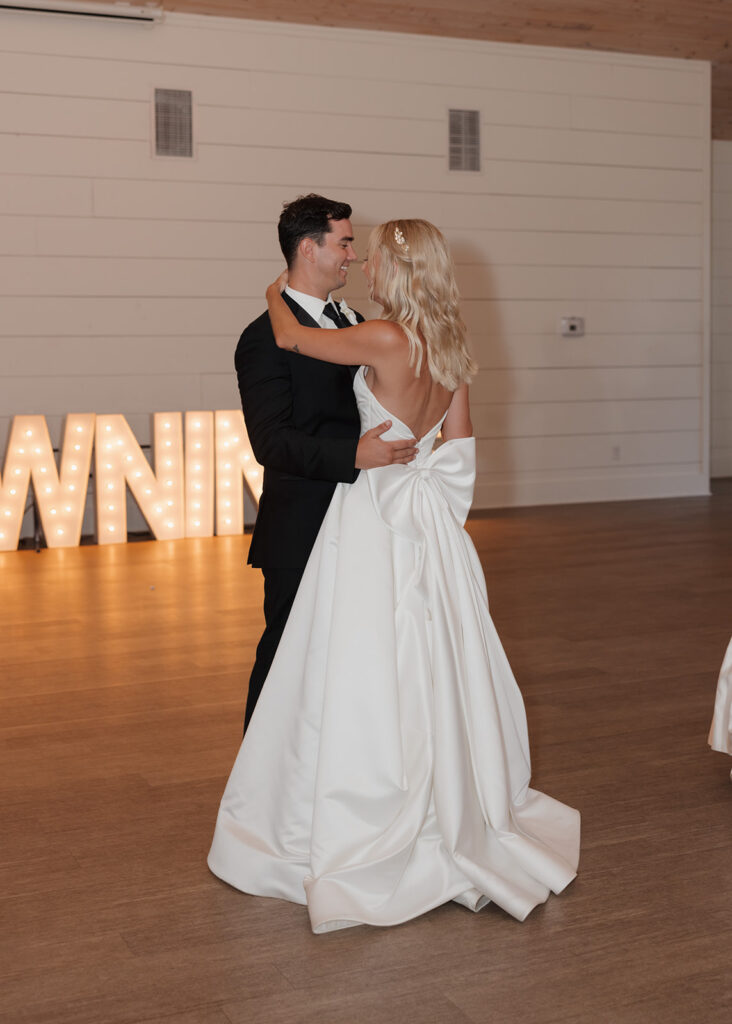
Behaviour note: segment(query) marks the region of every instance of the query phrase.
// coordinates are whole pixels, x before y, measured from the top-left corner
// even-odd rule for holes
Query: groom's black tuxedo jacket
[[[338,481],[353,482],[357,475],[354,465],[360,430],[358,410],[352,388],[353,368],[301,356],[277,347],[267,312],[244,329],[236,350],[235,363],[246,426],[255,457],[264,468],[264,485],[247,562],[259,568],[304,568]],[[283,296],[301,324],[312,327],[319,326],[287,293]]]

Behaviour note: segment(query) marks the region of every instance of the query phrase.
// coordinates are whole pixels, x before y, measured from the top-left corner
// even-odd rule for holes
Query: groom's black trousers
[[[245,713],[244,732],[246,730],[272,663],[291,609],[304,569],[263,568],[264,582],[264,605],[265,629],[257,647],[256,656],[250,679]]]

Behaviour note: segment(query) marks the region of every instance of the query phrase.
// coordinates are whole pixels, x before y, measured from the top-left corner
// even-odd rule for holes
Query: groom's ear
[[[299,243],[297,249],[298,253],[301,254],[304,259],[311,263],[315,263],[315,251],[317,244],[313,238],[305,236]]]

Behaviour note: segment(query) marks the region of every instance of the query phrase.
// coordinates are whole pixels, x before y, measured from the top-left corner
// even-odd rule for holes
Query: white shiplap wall
[[[466,319],[482,370],[472,392],[479,445],[478,506],[619,498],[705,492],[708,481],[708,372],[709,68],[698,62],[175,15],[153,28],[0,11],[0,346],[0,453],[14,412],[46,413],[56,441],[66,411],[123,412],[142,442],[149,441],[149,412],[238,405],[231,358],[240,329],[263,309],[263,290],[280,266],[275,227],[282,201],[310,189],[352,202],[361,251],[371,224],[395,216],[426,216],[446,231],[456,257]],[[151,157],[151,98],[154,87],[190,88],[194,93],[197,149],[193,161]],[[445,164],[449,107],[479,108],[483,135],[483,171],[479,174],[450,173]],[[561,339],[556,330],[562,315],[584,315],[589,333],[582,339]],[[346,294],[369,313],[357,272]]]
[[[713,160],[712,179],[713,191],[712,242],[712,338],[711,383],[711,475],[717,477],[732,477],[732,141],[714,141],[713,146]]]

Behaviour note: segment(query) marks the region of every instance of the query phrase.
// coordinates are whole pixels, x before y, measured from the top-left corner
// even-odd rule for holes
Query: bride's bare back
[[[409,365],[409,347],[406,337],[397,325],[380,320],[382,324],[389,323],[393,342],[395,333],[402,336],[396,344],[392,344],[386,352],[381,352],[366,372],[366,381],[377,401],[412,430],[414,436],[418,441],[449,411],[448,420],[455,419],[454,429],[450,430],[450,436],[469,436],[471,432],[467,402],[467,388],[462,388],[457,392],[452,392],[434,380],[430,374],[425,352],[419,374],[415,375],[414,365]],[[453,410],[459,403],[461,407],[457,416],[453,417]],[[464,403],[454,401],[459,396],[464,397]]]
[[[369,367],[366,373],[367,384],[379,403],[410,428],[415,438],[419,440],[442,418],[449,408],[454,394],[434,381],[424,359],[419,376],[415,377],[414,368],[405,360],[403,366],[390,372],[380,372],[374,367]]]

